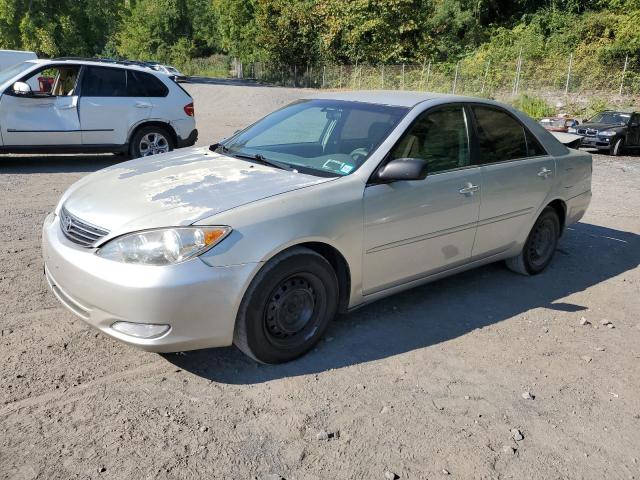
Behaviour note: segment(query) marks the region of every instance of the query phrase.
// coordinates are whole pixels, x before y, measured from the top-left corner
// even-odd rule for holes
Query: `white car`
[[[186,82],[188,77],[179,71],[179,70],[172,66],[159,64],[155,64],[151,66],[152,69],[168,76],[177,82]]]
[[[28,60],[32,60],[37,59],[37,55],[33,52],[28,51],[10,50],[0,50],[0,71],[4,69],[8,68]]]
[[[165,76],[146,68],[109,61],[74,59],[52,59],[27,61],[0,72],[0,153],[40,152],[45,153],[74,152],[106,152],[123,153],[138,157],[167,152],[173,149],[193,145],[197,138],[192,98],[184,89]]]

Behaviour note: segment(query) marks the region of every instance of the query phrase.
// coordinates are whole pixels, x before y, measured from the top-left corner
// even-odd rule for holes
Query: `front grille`
[[[590,136],[594,136],[597,134],[597,130],[593,129],[578,129],[577,132],[578,134],[583,135]]]
[[[60,227],[65,236],[71,241],[85,247],[91,247],[99,240],[108,234],[108,231],[96,226],[90,224],[69,213],[63,206],[60,212]]]

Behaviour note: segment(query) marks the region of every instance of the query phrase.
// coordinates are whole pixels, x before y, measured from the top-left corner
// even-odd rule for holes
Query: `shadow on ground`
[[[570,227],[563,237],[553,263],[545,273],[532,277],[523,277],[510,272],[500,263],[473,270],[392,296],[337,319],[330,327],[318,347],[302,358],[284,365],[259,365],[245,357],[235,347],[163,355],[166,359],[181,368],[213,381],[235,384],[259,383],[285,377],[316,373],[360,363],[373,361],[417,349],[425,348],[458,337],[478,328],[497,323],[532,309],[542,308],[566,312],[578,312],[588,307],[567,302],[565,298],[637,267],[640,262],[640,235],[584,223],[580,223]]]
[[[63,173],[93,172],[127,160],[127,157],[122,155],[104,154],[92,155],[81,154],[77,155],[18,155],[6,156],[0,155],[0,174]]]

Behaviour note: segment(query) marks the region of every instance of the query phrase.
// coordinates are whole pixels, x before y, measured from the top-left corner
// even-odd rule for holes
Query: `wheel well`
[[[130,144],[133,138],[138,131],[142,128],[150,126],[156,126],[161,127],[169,132],[172,138],[171,139],[175,148],[177,144],[177,134],[172,126],[168,123],[160,121],[148,121],[136,126],[130,134],[127,143]]]
[[[348,307],[351,288],[350,270],[347,262],[340,252],[330,245],[320,242],[307,242],[295,246],[306,247],[324,257],[332,266],[338,279],[339,289],[338,312],[345,313]]]
[[[560,221],[560,229],[561,235],[564,230],[566,217],[566,204],[561,200],[557,199],[548,204],[547,206],[553,208],[556,212]]]

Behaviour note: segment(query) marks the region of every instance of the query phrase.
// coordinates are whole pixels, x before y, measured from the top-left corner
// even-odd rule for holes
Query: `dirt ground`
[[[399,294],[335,320],[322,344],[304,358],[282,366],[259,366],[231,348],[163,355],[142,352],[97,333],[60,306],[45,285],[40,248],[40,226],[64,190],[83,175],[122,159],[105,156],[3,157],[0,162],[0,476],[9,479],[221,479],[436,479],[440,478],[525,479],[640,479],[640,155],[616,158],[594,155],[593,202],[585,218],[566,232],[552,265],[542,276],[522,278],[495,264]],[[211,82],[187,86],[195,100],[201,144],[211,143],[308,91]],[[516,442],[512,429],[518,429],[524,438]]]

